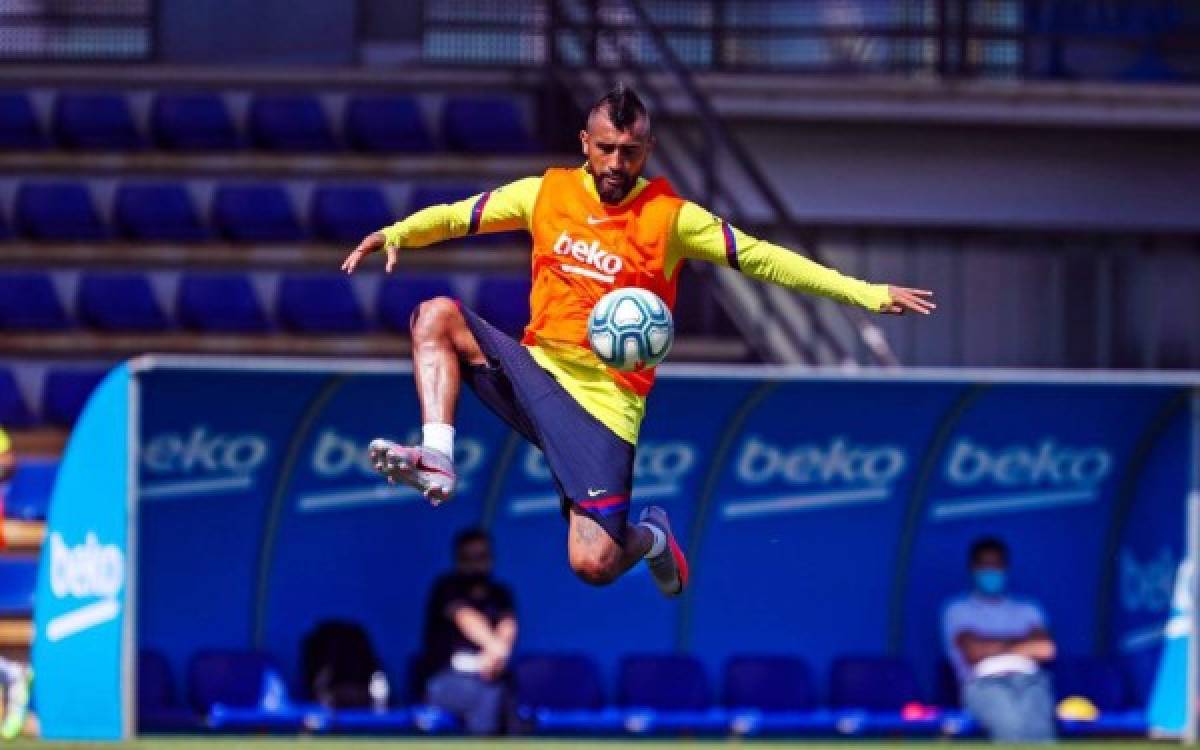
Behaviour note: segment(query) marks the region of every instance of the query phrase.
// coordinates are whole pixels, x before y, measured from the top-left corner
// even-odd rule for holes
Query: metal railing
[[[794,0],[646,0],[642,19],[621,0],[588,0],[589,12],[580,18],[555,19],[554,0],[507,0],[504,4],[477,0],[430,0],[425,7],[424,58],[436,63],[481,63],[518,66],[541,65],[553,54],[561,64],[623,69],[622,48],[641,66],[665,67],[664,48],[653,36],[658,32],[673,55],[691,70],[750,72],[890,74],[954,77],[1067,78],[1200,81],[1200,4],[1192,0]]]

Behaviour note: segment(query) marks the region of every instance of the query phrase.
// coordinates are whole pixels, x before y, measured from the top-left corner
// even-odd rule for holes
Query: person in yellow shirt
[[[680,264],[688,259],[715,263],[795,291],[818,294],[880,313],[932,312],[931,291],[860,281],[744,233],[699,206],[677,196],[664,178],[648,180],[641,176],[654,145],[649,114],[633,90],[620,85],[593,106],[580,137],[586,163],[580,168],[549,169],[543,176],[525,178],[459,202],[426,208],[366,237],[341,265],[346,274],[354,272],[368,255],[382,250],[387,254],[386,271],[394,270],[398,253],[465,235],[523,229],[532,237],[531,320],[518,343],[452,299],[437,298],[421,303],[411,321],[416,388],[423,418],[422,445],[406,447],[381,438],[370,445],[370,462],[390,481],[410,484],[436,506],[454,493],[454,414],[461,384],[464,380],[490,409],[544,452],[561,497],[568,524],[568,560],[575,574],[594,586],[610,583],[644,558],[660,591],[669,596],[681,594],[688,581],[687,563],[662,507],[645,507],[637,524],[628,522],[635,449],[654,370],[631,373],[607,369],[587,344],[587,318],[597,300],[612,289],[637,286],[654,292],[673,306]]]

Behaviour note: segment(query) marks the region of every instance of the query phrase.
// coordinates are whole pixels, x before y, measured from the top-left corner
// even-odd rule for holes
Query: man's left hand
[[[932,301],[933,292],[929,290],[916,289],[889,285],[888,290],[890,300],[880,309],[880,313],[891,314],[902,314],[908,311],[916,312],[927,316],[936,308],[936,304]]]

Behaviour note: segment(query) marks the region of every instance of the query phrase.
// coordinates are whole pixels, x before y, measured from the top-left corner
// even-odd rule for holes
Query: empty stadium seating
[[[180,325],[189,330],[218,333],[255,333],[267,331],[270,325],[249,278],[238,274],[187,274],[180,281],[177,297],[176,307]]]
[[[599,672],[593,662],[584,654],[529,654],[522,657],[513,668],[518,705],[532,712],[548,709],[555,710],[598,710],[604,706],[604,694]]]
[[[123,236],[137,240],[172,242],[199,242],[210,238],[211,234],[201,221],[186,187],[177,183],[135,183],[121,185],[116,192],[114,213],[116,225]]]
[[[251,139],[254,145],[269,151],[331,151],[337,147],[330,125],[319,99],[313,96],[301,95],[269,95],[256,97],[251,103],[249,117]]]
[[[445,142],[451,149],[472,153],[522,154],[535,151],[535,142],[525,129],[519,109],[514,101],[505,97],[449,97],[444,104],[442,114],[442,126]]]
[[[58,459],[46,459],[24,458],[19,460],[7,495],[4,499],[4,515],[8,518],[24,520],[45,520],[49,509],[55,479],[59,465]]]
[[[31,615],[33,607],[38,567],[37,557],[28,556],[16,557],[6,556],[0,558],[0,617],[19,617]]]
[[[527,277],[493,277],[484,280],[479,287],[475,309],[478,314],[498,329],[518,339],[530,318],[529,302],[531,282]]]
[[[161,732],[195,730],[201,727],[196,715],[179,701],[174,675],[166,658],[159,652],[149,649],[140,649],[137,658],[137,723],[139,731],[156,731]]]
[[[441,296],[452,297],[457,296],[447,278],[409,275],[402,279],[392,278],[386,279],[379,288],[376,304],[378,318],[385,328],[394,332],[407,334],[409,330],[410,317],[419,304],[426,300]]]
[[[831,668],[829,701],[831,706],[838,708],[857,707],[873,711],[898,711],[907,703],[921,699],[911,665],[899,658],[874,656],[844,656],[834,661]]]
[[[82,150],[128,150],[142,148],[145,143],[135,124],[128,100],[120,93],[90,93],[62,93],[56,98],[53,119],[53,131],[57,142],[67,148]]]
[[[225,101],[219,94],[207,92],[190,93],[163,93],[155,97],[151,112],[151,130],[155,144],[162,149],[185,151],[208,151],[233,150],[242,146],[243,140],[237,131]]]
[[[323,239],[336,242],[357,244],[363,237],[395,221],[384,194],[376,187],[368,185],[352,186],[320,186],[313,192],[310,209],[310,221],[316,235]]]
[[[43,183],[23,183],[18,189],[16,197],[15,224],[20,232],[31,239],[46,241],[75,242],[105,240],[108,235],[86,186],[82,183],[68,182],[47,182]]]
[[[764,655],[735,657],[730,660],[725,669],[722,693],[722,704],[731,708],[749,708],[764,711],[808,711],[817,707],[816,694],[811,673],[806,663],[794,657]]]
[[[46,374],[43,385],[41,414],[44,422],[61,427],[69,427],[74,424],[91,393],[106,374],[104,369],[55,368],[49,370]]]
[[[367,320],[353,292],[350,280],[344,276],[310,274],[306,275],[287,275],[281,281],[275,311],[284,329],[301,333],[318,334],[345,334],[366,332],[368,325]]]
[[[386,97],[354,97],[348,102],[345,114],[344,125],[347,141],[352,148],[370,152],[397,152],[426,153],[434,150],[434,144],[416,100],[405,96]]]
[[[15,331],[58,331],[70,327],[70,322],[49,276],[42,273],[0,273],[0,330]]]
[[[212,212],[214,224],[223,237],[236,242],[298,242],[307,239],[307,234],[301,225],[286,192],[278,185],[266,183],[249,183],[245,184],[228,184],[219,186],[214,195]]]
[[[40,128],[31,101],[26,94],[19,92],[0,92],[0,149],[42,149],[46,144],[46,139]]]
[[[0,368],[0,426],[11,428],[23,428],[32,425],[35,420],[25,401],[12,372],[6,368]]]
[[[131,331],[152,332],[166,330],[169,326],[168,320],[149,283],[145,277],[137,274],[85,274],[80,282],[77,298],[77,309],[80,320],[96,330],[114,332]]]

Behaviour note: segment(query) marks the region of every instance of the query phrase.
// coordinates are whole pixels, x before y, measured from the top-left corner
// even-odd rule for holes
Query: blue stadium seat
[[[355,97],[348,102],[344,122],[347,140],[353,149],[372,152],[396,152],[425,153],[434,151],[433,141],[417,102],[414,98],[405,96]]]
[[[442,128],[446,144],[450,149],[471,153],[491,153],[520,154],[534,152],[537,146],[526,130],[516,102],[506,97],[450,97],[445,102],[442,113]]]
[[[45,520],[47,515],[59,466],[58,459],[32,459],[26,458],[18,461],[4,505],[4,515],[9,518],[28,520]]]
[[[27,406],[12,372],[5,368],[0,368],[0,426],[12,428],[22,428],[31,426],[35,421],[32,414]]]
[[[50,277],[46,274],[33,272],[29,273],[0,273],[0,330],[19,331],[57,331],[69,328],[70,323]]]
[[[138,240],[172,242],[196,242],[208,239],[211,235],[202,223],[185,186],[175,183],[122,184],[116,192],[115,205],[115,222],[120,231],[127,237]]]
[[[749,708],[772,712],[789,711],[808,711],[816,708],[816,695],[811,673],[807,664],[798,658],[783,656],[757,656],[745,655],[731,658],[725,666],[722,704],[730,708]]]
[[[672,711],[703,711],[711,705],[711,692],[708,679],[702,664],[694,657],[681,654],[633,654],[625,657],[620,661],[617,691],[617,703],[622,706]]]
[[[237,332],[244,333],[265,332],[271,327],[253,286],[247,277],[239,274],[215,274],[187,274],[181,279],[177,295],[177,314],[181,326],[187,329],[204,332]]]
[[[211,93],[183,93],[175,94],[163,93],[155,97],[151,113],[151,129],[156,144],[163,148],[173,150],[233,150],[239,148],[242,144],[222,95]]]
[[[530,319],[529,302],[531,283],[529,277],[514,277],[510,278],[487,278],[479,285],[474,311],[498,329],[518,339]]]
[[[144,142],[135,125],[128,102],[123,95],[112,93],[63,93],[56,98],[51,127],[58,142],[67,148],[89,150],[131,150],[141,148]]]
[[[76,305],[80,321],[90,327],[103,331],[117,332],[125,331],[156,332],[166,330],[169,326],[166,315],[155,297],[149,282],[145,277],[137,274],[85,274],[81,279],[77,294]]]
[[[188,670],[189,697],[193,708],[204,715],[206,726],[222,731],[272,731],[295,732],[305,727],[308,713],[292,706],[278,668],[264,655],[255,651],[205,650],[194,655]]]
[[[915,675],[910,664],[900,658],[876,656],[845,656],[835,660],[831,666],[829,704],[836,708],[849,708],[883,712],[899,711],[906,703],[920,700]]]
[[[1130,707],[1130,692],[1121,669],[1115,661],[1096,657],[1060,657],[1055,661],[1053,669],[1055,694],[1059,700],[1071,696],[1082,696],[1087,698],[1103,713],[1116,712]]]
[[[149,649],[143,649],[138,651],[137,666],[137,722],[139,731],[176,731],[197,730],[201,727],[194,714],[179,703],[173,673],[165,657],[159,652]]]
[[[384,195],[376,186],[322,186],[313,191],[310,209],[310,221],[315,233],[323,239],[344,243],[356,243],[369,234],[396,221]]]
[[[600,675],[595,663],[588,657],[582,654],[529,654],[519,659],[513,669],[516,687],[516,699],[519,706],[526,710],[548,709],[559,710],[597,710],[603,707],[604,698]]]
[[[44,183],[23,183],[18,189],[16,199],[15,221],[18,231],[31,239],[47,241],[98,241],[106,239],[107,232],[100,219],[85,184],[72,182],[48,182]]]
[[[26,94],[18,92],[0,93],[0,149],[19,149],[24,150],[45,148],[47,141],[40,127],[30,99]]]
[[[45,421],[51,424],[68,427],[74,424],[92,392],[106,374],[107,370],[79,369],[52,369],[47,371],[44,379],[42,397],[42,415]]]
[[[421,302],[440,296],[454,297],[455,293],[449,281],[443,277],[421,276],[406,276],[402,279],[394,278],[386,278],[379,288],[376,306],[377,315],[381,323],[388,329],[397,333],[408,334],[410,317],[412,313]]]
[[[343,275],[326,274],[322,275],[290,275],[282,278],[277,299],[277,318],[287,330],[306,333],[360,333],[367,330],[367,322],[356,298],[350,280]]]
[[[237,242],[302,242],[308,236],[300,224],[289,197],[282,187],[274,184],[239,184],[218,186],[213,201],[213,220],[218,230],[224,237]]]
[[[37,576],[38,562],[37,557],[0,557],[0,616],[10,617],[19,616],[28,616],[32,613]]]
[[[454,203],[482,192],[478,186],[466,184],[437,184],[435,185],[418,185],[411,192],[408,204],[408,214],[430,206]]]
[[[335,149],[336,145],[331,128],[320,102],[316,97],[304,95],[268,95],[256,97],[251,103],[249,118],[251,138],[255,146],[272,151],[327,151]]]

